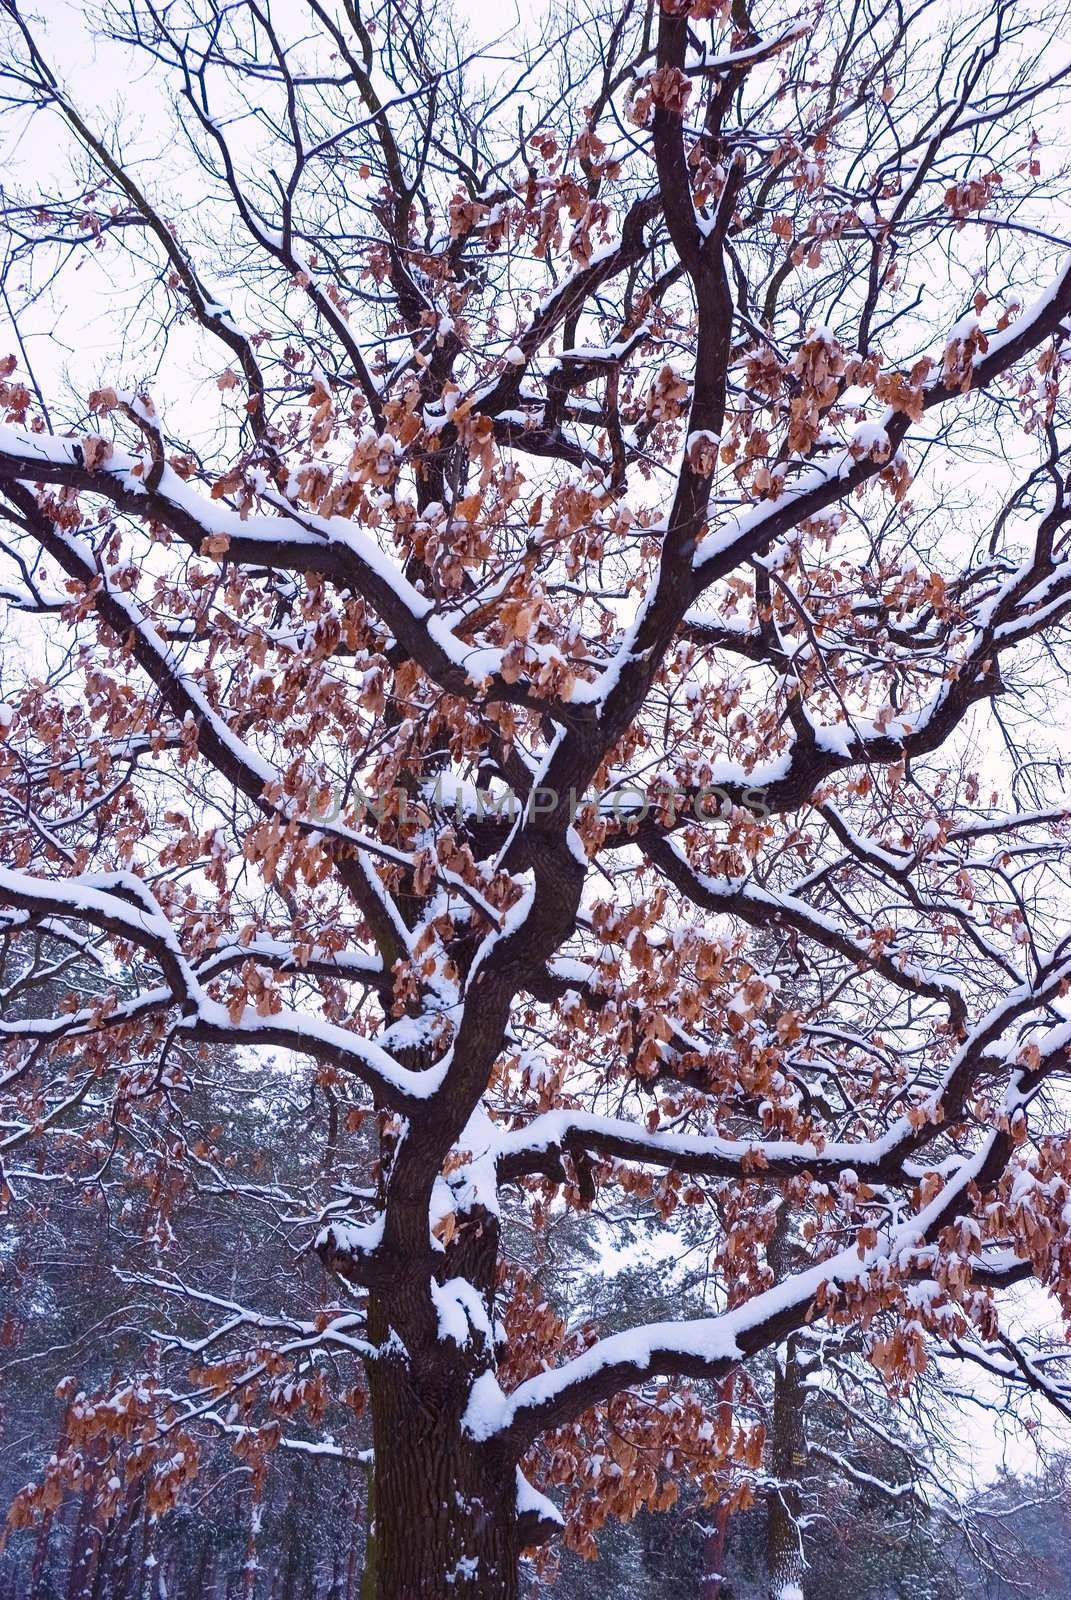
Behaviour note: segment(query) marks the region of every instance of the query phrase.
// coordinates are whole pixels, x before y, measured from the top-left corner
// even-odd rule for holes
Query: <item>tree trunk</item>
[[[783,1365],[777,1364],[775,1375],[770,1464],[774,1482],[767,1495],[767,1558],[768,1594],[771,1600],[786,1600],[802,1594],[803,1564],[799,1533],[800,1495],[798,1476],[803,1444],[804,1398],[803,1378],[799,1368],[795,1338],[790,1338],[784,1350]]]
[[[341,1590],[341,1600],[355,1600],[355,1585],[358,1557],[360,1549],[360,1524],[361,1502],[359,1497],[355,1497],[354,1514],[345,1567],[345,1574]],[[368,1497],[366,1492],[365,1500],[366,1506]]]
[[[72,1539],[67,1600],[90,1600],[98,1561],[100,1556],[102,1532],[98,1524],[95,1506],[96,1481],[90,1479],[83,1491],[78,1515]]]
[[[278,1554],[285,1554],[284,1571],[280,1592],[281,1600],[296,1600],[299,1571],[299,1565],[307,1543],[302,1537],[302,1484],[304,1464],[299,1456],[293,1467],[293,1482],[282,1524],[282,1550]],[[307,1592],[313,1593],[315,1588],[311,1585]]]
[[[36,1541],[29,1579],[28,1594],[31,1600],[43,1600],[47,1593],[47,1575],[50,1538],[55,1513],[50,1509],[45,1512]]]
[[[727,1545],[727,1536],[729,1517],[729,1506],[727,1501],[722,1501],[714,1508],[704,1539],[703,1559],[704,1569],[700,1585],[698,1600],[724,1600],[724,1568]]]
[[[703,1573],[697,1600],[725,1600],[724,1566],[727,1550],[730,1509],[728,1500],[721,1500],[713,1508],[704,1539]],[[731,1373],[718,1384],[718,1420],[731,1423],[735,1374]]]
[[[144,1491],[143,1486],[139,1485],[128,1490],[116,1532],[115,1555],[111,1564],[109,1600],[136,1600],[136,1579],[135,1574],[137,1547]]]
[[[195,1596],[200,1600],[214,1600],[218,1594],[216,1554],[214,1546],[209,1542],[203,1546],[198,1568],[198,1575],[196,1583],[190,1594],[190,1600]]]
[[[147,1495],[143,1499],[141,1518],[141,1558],[138,1591],[139,1600],[156,1600],[158,1588],[157,1579],[157,1562],[155,1551],[157,1540],[157,1525],[150,1516]]]
[[[464,1312],[444,1323],[442,1310],[419,1275],[403,1277],[368,1296],[367,1338],[383,1354],[366,1365],[374,1440],[368,1499],[369,1520],[361,1600],[518,1600],[520,1549],[544,1541],[558,1527],[527,1504],[519,1512],[517,1458],[514,1447],[501,1439],[478,1441],[462,1426],[474,1384],[494,1368],[493,1317],[498,1238],[497,1219],[478,1205],[460,1214],[442,1266],[441,1284],[464,1284]],[[426,1230],[427,1200],[423,1199],[421,1229]]]
[[[364,1558],[360,1600],[376,1600],[377,1579],[375,1533],[375,1477],[373,1465],[369,1462],[367,1469]],[[355,1525],[352,1555],[355,1559],[356,1552],[357,1530]],[[351,1600],[348,1592],[346,1600]]]
[[[439,1405],[415,1390],[408,1372],[396,1361],[383,1362],[372,1381],[374,1449],[374,1526],[370,1532],[367,1579],[373,1600],[516,1600],[521,1532],[517,1522],[515,1467],[465,1436],[461,1424],[462,1406],[444,1395]]]

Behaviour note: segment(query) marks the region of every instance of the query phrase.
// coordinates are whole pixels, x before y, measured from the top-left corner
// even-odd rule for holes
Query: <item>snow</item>
[[[259,956],[284,968],[299,970],[308,965],[330,965],[340,976],[358,979],[371,979],[383,976],[383,966],[380,958],[355,949],[335,950],[316,944],[303,951],[299,961],[293,945],[258,932],[247,944],[220,945],[203,959],[200,970],[218,968],[232,959],[255,959]],[[220,831],[217,836],[220,850],[226,847],[226,836]]]
[[[588,854],[582,838],[576,828],[570,824],[566,831],[566,844],[573,859],[586,870],[588,866]]]
[[[685,625],[697,628],[717,629],[730,634],[735,633],[746,638],[752,631],[752,625],[741,617],[720,611],[704,612],[690,609],[686,614],[684,620]]]
[[[548,969],[551,975],[577,989],[582,989],[591,979],[595,970],[589,963],[566,957],[554,957],[548,964]]]
[[[463,1430],[474,1440],[481,1441],[491,1438],[499,1429],[508,1410],[508,1402],[493,1371],[489,1370],[476,1377],[462,1421]]]
[[[438,1337],[441,1342],[451,1341],[461,1348],[467,1346],[475,1334],[489,1350],[493,1347],[493,1332],[483,1300],[474,1286],[461,1277],[455,1277],[441,1284],[432,1277],[430,1281],[430,1290],[438,1321]]]
[[[479,1557],[460,1557],[453,1569],[445,1574],[445,1582],[452,1587],[457,1582],[475,1578],[479,1571]]]
[[[247,1006],[237,1020],[233,1020],[225,1006],[198,993],[196,1015],[183,1018],[179,1029],[196,1033],[202,1026],[221,1036],[233,1036],[239,1043],[244,1033],[254,1042],[278,1044],[315,1057],[340,1060],[351,1065],[351,1069],[375,1081],[383,1088],[392,1088],[401,1098],[428,1099],[442,1084],[446,1071],[445,1061],[419,1072],[405,1067],[378,1044],[342,1027],[306,1013],[284,1008],[267,1018],[261,1017],[253,1007]]]
[[[962,315],[946,332],[946,348],[956,341],[962,341],[969,338],[978,331],[980,325],[978,317],[973,312]]]
[[[359,524],[341,517],[322,518],[310,511],[298,511],[290,501],[265,487],[263,492],[279,515],[253,514],[244,517],[221,503],[208,500],[193,482],[187,483],[169,466],[164,467],[155,496],[189,518],[207,536],[225,536],[246,544],[284,544],[294,547],[294,565],[301,566],[298,550],[322,551],[327,543],[346,548],[363,573],[362,593],[367,586],[374,604],[397,634],[400,625],[420,623],[452,666],[464,670],[472,648],[460,640],[441,616],[433,615],[433,603],[410,583],[395,560]],[[0,427],[0,452],[24,461],[59,466],[79,466],[81,453],[78,441],[33,434],[6,424]],[[144,465],[138,458],[116,448],[95,473],[102,486],[111,479],[123,493],[137,497],[148,494],[143,480],[134,473]],[[500,664],[501,651],[480,651],[482,671],[471,679],[477,681]],[[82,540],[68,539],[92,571],[96,567],[92,551]]]
[[[558,1509],[550,1499],[534,1488],[525,1477],[520,1468],[516,1467],[516,1508],[519,1515],[534,1514],[542,1521],[550,1521],[564,1528],[564,1519]]]
[[[858,424],[853,432],[850,444],[852,451],[865,455],[887,455],[891,447],[888,432],[883,424],[872,421],[865,421]]]
[[[795,478],[787,481],[777,501],[760,501],[743,508],[709,533],[698,545],[692,561],[698,576],[715,558],[723,555],[744,538],[750,539],[774,516],[780,517],[788,506],[849,476],[862,449],[870,451],[883,440],[888,445],[888,428],[895,415],[890,409],[881,422],[866,422],[856,432],[851,445],[823,462],[812,463]],[[1071,273],[1071,257],[1069,253],[1058,272],[1021,318],[991,338],[985,361],[987,366],[995,366],[1006,346],[1020,339],[1032,323],[1043,317],[1066,286]],[[949,339],[969,331],[969,319],[962,319],[951,331]],[[825,336],[827,330],[813,330],[811,337]],[[932,390],[939,388],[939,378],[927,385]]]
[[[645,1154],[660,1162],[689,1156],[721,1158],[728,1164],[741,1164],[758,1151],[769,1158],[797,1160],[802,1168],[808,1163],[828,1156],[830,1150],[839,1151],[839,1146],[827,1145],[823,1153],[812,1143],[769,1142],[728,1139],[713,1135],[652,1133],[643,1124],[594,1112],[564,1109],[545,1112],[537,1116],[523,1129],[498,1131],[497,1148],[502,1159],[528,1152],[537,1153],[563,1145],[571,1136],[612,1139],[626,1140],[630,1148],[627,1159],[642,1163]],[[860,1144],[844,1147],[859,1152]]]
[[[1071,273],[1071,252],[1064,259],[1058,272],[1022,315],[1006,329],[991,336],[986,361],[990,364],[1006,345],[1019,338],[1023,331],[1045,314],[1066,285]]]
[[[468,1159],[447,1180],[454,1207],[461,1212],[481,1208],[495,1216],[500,1215],[497,1175],[497,1164],[499,1131],[491,1121],[481,1103],[476,1105],[455,1149],[468,1153]]]
[[[474,1385],[462,1425],[473,1439],[484,1440],[509,1427],[520,1414],[555,1403],[572,1387],[612,1369],[624,1369],[617,1386],[640,1380],[662,1369],[660,1361],[671,1365],[677,1357],[693,1357],[708,1364],[734,1364],[744,1355],[733,1334],[752,1301],[735,1313],[702,1319],[653,1323],[600,1339],[588,1350],[559,1367],[522,1382],[508,1397],[504,1395],[492,1373],[485,1374]],[[803,1275],[814,1280],[812,1294],[819,1286],[821,1266]]]
[[[84,874],[60,879],[48,879],[0,866],[0,894],[12,904],[27,903],[48,906],[62,916],[82,917],[107,925],[117,924],[137,942],[164,947],[178,964],[193,985],[176,932],[157,904],[146,884],[133,873]]]
[[[904,1271],[916,1270],[930,1254],[925,1245],[926,1237],[940,1228],[986,1165],[994,1145],[1003,1135],[993,1128],[973,1153],[949,1162],[944,1186],[920,1212],[901,1223],[884,1227],[872,1248],[861,1252],[854,1243],[839,1254],[802,1271],[721,1315],[693,1320],[652,1323],[604,1338],[570,1361],[521,1383],[509,1396],[504,1395],[493,1373],[483,1374],[473,1388],[463,1424],[472,1437],[483,1440],[509,1427],[528,1413],[552,1413],[559,1405],[567,1415],[572,1404],[571,1391],[590,1394],[585,1386],[605,1374],[615,1387],[699,1363],[713,1375],[742,1358],[741,1339],[789,1311],[804,1316],[821,1289],[840,1287],[874,1275],[887,1276],[894,1264]],[[1071,1023],[1049,1031],[1045,1043],[1062,1050],[1071,1035]],[[891,1149],[902,1129],[896,1125],[884,1139],[873,1143],[873,1150]],[[570,1113],[550,1113],[536,1120],[548,1134],[555,1118],[569,1121]],[[1022,1101],[1017,1073],[1006,1100],[1009,1107]],[[910,1137],[911,1124],[903,1117],[904,1129]],[[858,1155],[861,1145],[844,1147]],[[960,1049],[972,1047],[969,1039]]]
[[[522,894],[501,919],[499,926],[485,938],[472,962],[466,987],[466,992],[471,992],[480,970],[489,957],[496,944],[520,931],[535,903],[536,888],[533,874],[527,873],[519,876],[525,884]]]
[[[590,274],[592,270],[615,257],[620,252],[621,242],[617,239],[593,251],[584,266],[550,291],[538,303],[538,315],[543,316],[558,302],[575,291],[576,282]]]
[[[315,1239],[315,1248],[333,1247],[342,1253],[358,1258],[372,1255],[382,1242],[385,1225],[385,1214],[381,1212],[372,1221],[362,1224],[356,1224],[337,1219],[320,1230]]]
[[[754,502],[726,520],[697,544],[693,559],[694,569],[698,575],[716,558],[723,555],[744,539],[749,540],[774,518],[781,518],[794,503],[848,477],[857,462],[850,448],[844,448],[827,461],[810,465],[791,480],[786,480],[778,499]]]

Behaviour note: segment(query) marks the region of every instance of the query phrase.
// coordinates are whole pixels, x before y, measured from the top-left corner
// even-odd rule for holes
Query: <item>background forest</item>
[[[825,1600],[1011,1600],[1018,1595],[1070,1600],[1071,1460],[1048,1427],[1016,1431],[998,1390],[932,1380],[898,1400],[858,1362],[855,1412],[817,1382],[789,1397],[794,1447],[787,1463],[767,1457],[739,1478],[737,1506],[707,1505],[691,1490],[664,1511],[602,1512],[595,1546],[577,1530],[551,1561],[527,1562],[525,1600],[680,1600],[763,1600],[771,1526],[788,1495],[802,1530],[807,1594]],[[357,1188],[373,1157],[363,1130],[341,1139],[337,1106],[309,1074],[296,1084],[293,1063],[270,1076],[221,1054],[213,1070],[245,1086],[225,1131],[233,1156],[226,1171],[202,1168],[193,1197],[179,1168],[172,1184],[155,1159],[122,1161],[123,1176],[70,1195],[48,1192],[27,1212],[13,1214],[0,1238],[0,1504],[17,1504],[22,1485],[41,1478],[74,1406],[122,1404],[121,1374],[139,1368],[140,1354],[158,1329],[156,1379],[166,1387],[167,1351],[189,1358],[204,1332],[177,1288],[186,1264],[218,1314],[233,1298],[248,1258],[258,1261],[257,1307],[269,1326],[295,1271],[311,1305],[320,1305],[319,1264],[302,1247],[308,1219],[293,1215],[292,1197],[310,1178],[334,1171],[340,1192]],[[304,1451],[282,1447],[253,1496],[256,1471],[224,1412],[209,1419],[216,1433],[177,1508],[153,1508],[141,1479],[116,1484],[108,1521],[100,1518],[100,1478],[89,1451],[83,1490],[59,1497],[39,1524],[9,1532],[0,1551],[0,1600],[359,1600],[365,1591],[369,1431],[362,1407],[324,1416],[314,1395],[305,1412],[320,1434]],[[685,1218],[669,1253],[644,1205],[599,1206],[598,1252],[588,1229],[566,1213],[549,1219],[522,1264],[552,1308],[593,1325],[658,1316],[702,1299],[701,1237]],[[1000,1470],[971,1487],[963,1474],[965,1426],[987,1447],[1007,1423],[1018,1472]],[[756,1373],[755,1413],[771,1425],[788,1353],[783,1347]],[[185,1110],[193,1130],[212,1113],[203,1103]],[[664,1259],[654,1278],[644,1258],[660,1243]],[[709,1387],[704,1399],[716,1415],[719,1395]],[[1038,1456],[1022,1444],[1036,1433]]]

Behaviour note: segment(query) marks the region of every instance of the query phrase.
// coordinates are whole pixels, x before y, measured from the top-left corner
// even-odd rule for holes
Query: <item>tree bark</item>
[[[785,1345],[783,1362],[775,1367],[774,1397],[771,1440],[771,1470],[774,1480],[767,1497],[767,1558],[768,1594],[771,1600],[782,1600],[785,1590],[802,1592],[803,1562],[799,1539],[800,1493],[798,1471],[803,1444],[804,1398],[803,1380],[797,1357],[796,1340],[793,1336]]]
[[[128,1489],[116,1534],[116,1555],[112,1563],[110,1600],[136,1600],[136,1564],[138,1537],[141,1524],[144,1491],[142,1485]]]
[[[728,1501],[722,1501],[714,1508],[704,1541],[704,1571],[701,1579],[698,1600],[724,1600],[724,1566],[727,1547],[727,1536],[729,1517]]]
[[[374,1524],[369,1542],[367,1590],[376,1600],[517,1600],[520,1535],[517,1515],[515,1468],[498,1454],[464,1435],[460,1397],[443,1395],[438,1401],[416,1387],[401,1361],[383,1362],[371,1381],[374,1445]]]
[[[91,1478],[83,1490],[71,1545],[70,1564],[67,1592],[68,1600],[89,1600],[101,1551],[102,1533],[95,1510],[95,1481]]]
[[[697,1600],[725,1600],[724,1566],[727,1549],[730,1514],[729,1500],[721,1500],[713,1508],[704,1541],[704,1568]],[[719,1383],[717,1412],[720,1419],[731,1423],[735,1374],[731,1373]]]
[[[376,1600],[377,1579],[375,1533],[375,1476],[373,1464],[368,1462],[366,1477],[365,1544],[360,1600]],[[353,1546],[351,1553],[351,1566],[356,1554],[357,1532],[355,1525]],[[350,1600],[349,1590],[346,1599]]]
[[[35,1544],[34,1553],[29,1578],[28,1594],[31,1600],[43,1600],[47,1593],[47,1575],[49,1546],[54,1516],[53,1510],[46,1510]]]

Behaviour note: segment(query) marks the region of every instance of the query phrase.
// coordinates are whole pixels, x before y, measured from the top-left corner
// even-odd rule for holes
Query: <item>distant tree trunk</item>
[[[704,1541],[704,1570],[698,1594],[698,1600],[724,1600],[724,1565],[727,1546],[727,1535],[729,1519],[728,1502],[721,1502],[714,1508]]]
[[[328,1593],[328,1600],[349,1600],[348,1591],[348,1581],[350,1569],[348,1556],[336,1551],[333,1560],[331,1581]]]
[[[159,1589],[161,1600],[179,1600],[181,1588],[180,1574],[181,1570],[180,1557],[177,1551],[170,1550],[162,1563],[159,1582]]]
[[[358,1496],[352,1520],[342,1596],[342,1600],[355,1600],[355,1584],[358,1558],[360,1551],[360,1519],[358,1514],[360,1501]],[[365,1501],[367,1528],[367,1538],[371,1535],[369,1498],[366,1490]],[[367,1481],[370,1487],[372,1478],[371,1467],[367,1471]]]
[[[361,1600],[376,1600],[378,1578],[376,1556],[375,1477],[374,1464],[370,1462],[367,1471],[366,1517],[365,1521],[366,1531],[364,1561],[361,1590]],[[356,1543],[356,1528],[354,1532]]]
[[[774,1395],[771,1441],[770,1466],[774,1482],[767,1494],[767,1575],[769,1600],[780,1600],[785,1590],[802,1587],[803,1565],[798,1529],[801,1500],[798,1478],[798,1468],[803,1445],[804,1403],[803,1379],[797,1356],[797,1340],[793,1336],[785,1345],[783,1363],[775,1366]]]
[[[139,1485],[128,1492],[115,1535],[113,1549],[112,1566],[106,1600],[136,1600],[136,1555],[142,1497],[142,1491]]]
[[[116,1600],[117,1592],[111,1580],[111,1572],[121,1532],[112,1521],[99,1528],[99,1540],[92,1584],[88,1592],[90,1600]]]
[[[149,1516],[147,1497],[144,1496],[142,1505],[140,1578],[138,1592],[139,1600],[156,1600],[158,1588],[155,1550],[157,1530],[155,1521]]]
[[[216,1578],[216,1568],[213,1546],[209,1541],[202,1548],[199,1564],[196,1584],[189,1590],[190,1600],[209,1600],[209,1596],[215,1596],[217,1591]]]
[[[258,1566],[258,1537],[261,1529],[262,1507],[259,1485],[255,1479],[251,1485],[246,1556],[242,1569],[240,1586],[238,1592],[243,1600],[253,1600],[256,1590]]]
[[[91,1480],[83,1490],[72,1541],[67,1596],[67,1600],[91,1600],[98,1561],[100,1557],[102,1534],[94,1513],[95,1493],[95,1482]]]
[[[48,1509],[44,1515],[35,1544],[33,1559],[30,1572],[28,1594],[30,1600],[44,1600],[47,1594],[46,1581],[50,1537],[55,1513]]]
[[[299,1574],[299,1565],[305,1546],[302,1536],[301,1498],[304,1463],[299,1456],[294,1465],[294,1479],[283,1522],[283,1543],[285,1547],[285,1561],[281,1590],[281,1600],[296,1600],[296,1590]],[[310,1583],[309,1593],[315,1593],[315,1585]]]
[[[704,1542],[704,1570],[697,1600],[722,1600],[725,1592],[724,1569],[730,1513],[728,1500],[723,1500],[714,1507]],[[729,1374],[718,1386],[719,1396],[717,1410],[720,1418],[731,1419],[732,1402],[735,1374]]]

